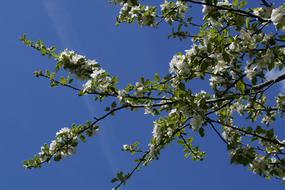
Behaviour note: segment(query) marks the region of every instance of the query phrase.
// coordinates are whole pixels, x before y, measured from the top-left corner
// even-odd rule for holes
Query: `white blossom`
[[[57,136],[61,135],[62,134],[66,134],[70,132],[70,129],[66,127],[65,127],[61,129],[59,129],[61,130],[57,132],[56,135]]]
[[[55,152],[57,145],[56,141],[54,140],[50,143],[49,147],[50,153],[53,154]]]
[[[216,65],[214,66],[213,71],[214,74],[217,74],[227,69],[228,69],[229,66],[228,66],[224,60],[221,55],[217,55],[216,58],[217,56],[218,61]]]
[[[272,10],[271,19],[271,20],[275,26],[276,26],[280,25],[283,30],[285,29],[285,5],[281,5],[281,6]]]
[[[154,123],[154,127],[152,133],[153,139],[155,139],[157,144],[160,142],[162,133],[161,129],[159,125],[158,121],[155,121]]]
[[[185,13],[188,9],[188,6],[186,2],[179,0],[174,4],[173,2],[169,2],[165,0],[163,4],[160,5],[161,9],[161,11],[163,14],[165,21],[171,24],[176,20],[180,20],[184,19],[185,15]],[[171,12],[172,14],[170,14]],[[173,14],[174,12],[175,14]],[[175,9],[175,12],[174,11]]]
[[[151,105],[146,105],[144,108],[144,114],[153,114],[152,108]]]
[[[253,10],[253,14],[255,15],[263,18],[266,19],[270,18],[272,13],[273,8],[271,7],[257,7],[259,8],[254,8]]]
[[[83,92],[85,93],[91,91],[92,85],[92,80],[88,80],[84,85],[83,83]]]
[[[59,56],[59,60],[62,61],[65,57],[69,58],[70,56],[75,54],[75,52],[71,50],[66,49],[60,53]]]
[[[203,117],[197,114],[195,114],[191,120],[191,126],[193,127],[194,131],[196,131],[201,127],[204,122],[204,121]]]
[[[130,148],[130,146],[126,144],[123,145],[123,150],[126,151]]]
[[[210,85],[211,86],[213,87],[217,85],[218,84],[222,84],[226,81],[225,80],[223,77],[215,75],[211,75],[211,78],[209,79]]]
[[[97,61],[93,59],[94,60],[87,60],[87,65],[92,66],[98,66],[98,62]]]
[[[264,156],[262,156],[256,155],[256,156],[252,163],[249,165],[251,169],[252,169],[254,173],[261,173],[263,175],[268,176],[269,174],[268,167],[268,163],[267,158],[266,160]]]
[[[174,115],[177,111],[177,109],[175,108],[171,110],[168,115],[170,116]]]
[[[257,66],[251,66],[253,65],[250,66],[245,68],[246,77],[251,80],[254,78],[252,77],[256,77],[255,76],[260,70],[261,69]]]
[[[124,99],[123,98],[127,95],[127,92],[124,90],[120,90],[119,89],[118,94],[117,96],[120,101]]]
[[[85,56],[77,54],[73,54],[75,55],[71,56],[71,60],[70,60],[73,64],[77,64],[79,61],[83,59],[84,61],[85,57]]]
[[[174,73],[178,75],[182,75],[189,72],[189,67],[186,61],[185,60],[185,55],[174,55],[172,59],[169,65],[170,65],[170,69],[169,69],[171,73]]]
[[[173,133],[173,129],[169,127],[167,129],[167,133],[168,137],[172,137]]]

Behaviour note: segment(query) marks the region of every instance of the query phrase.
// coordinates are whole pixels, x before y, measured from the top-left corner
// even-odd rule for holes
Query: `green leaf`
[[[226,62],[230,62],[231,60],[230,55],[224,51],[222,55],[223,55],[223,57]]]
[[[204,129],[205,128],[200,128],[199,130],[199,134],[202,138],[203,137],[205,136]]]
[[[47,52],[46,48],[41,48],[41,51],[40,49],[42,56],[43,54],[43,56],[47,54]]]
[[[56,154],[54,157],[54,161],[60,161],[62,157],[61,154]]]
[[[237,85],[236,83],[236,88],[242,93],[246,92],[245,91],[245,85],[243,81],[238,81]]]
[[[35,77],[39,77],[40,76],[40,72],[38,71],[34,71],[34,75]]]
[[[249,29],[250,27],[250,17],[247,17],[246,20],[246,29]]]
[[[157,82],[161,81],[160,80],[158,73],[155,73],[154,78],[155,81]]]
[[[112,101],[111,108],[113,109],[117,107],[117,103],[114,101],[113,103]]]
[[[184,141],[182,139],[178,139],[177,142],[179,145],[184,145]]]
[[[85,143],[86,141],[86,139],[84,135],[80,135],[79,137],[81,141]]]
[[[61,77],[59,81],[60,81],[61,84],[66,85],[67,83],[66,79],[63,77]]]
[[[78,94],[78,96],[83,96],[85,93],[83,91],[79,91]]]
[[[193,137],[189,137],[187,140],[187,143],[192,143],[193,139]]]
[[[233,0],[233,6],[238,6],[238,0]]]
[[[242,0],[240,3],[238,8],[240,9],[245,7],[247,5],[247,1],[246,0]]]
[[[114,178],[110,181],[113,183],[117,182],[119,180],[116,178]]]
[[[50,82],[50,86],[53,87],[57,87],[58,85],[55,81],[51,80]]]

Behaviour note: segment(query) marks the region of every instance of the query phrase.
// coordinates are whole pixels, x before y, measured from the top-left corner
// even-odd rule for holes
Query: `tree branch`
[[[267,7],[272,7],[272,4],[268,2],[265,0],[261,0],[264,6],[265,5]]]
[[[228,145],[228,143],[218,131],[215,127],[211,120],[208,118],[206,118],[207,123],[209,123],[211,127],[222,141],[227,145]]]
[[[200,159],[200,158],[193,150],[189,145],[187,142],[187,141],[184,137],[182,133],[180,133],[179,138],[182,139],[182,140],[184,144],[185,146],[186,144],[186,146],[190,151],[192,154],[196,159]]]
[[[83,90],[73,86],[72,85],[63,83],[55,79],[50,79],[50,77],[44,74],[40,73],[39,72],[38,76],[46,78],[58,85],[64,86],[79,92],[83,91]],[[164,100],[167,101],[171,101],[171,99],[169,98],[159,98],[147,96],[138,97],[127,94],[125,98],[135,99],[140,100],[146,99],[149,100],[160,101]],[[113,97],[117,97],[117,95],[116,94],[106,93],[98,92],[92,91],[94,92],[86,92],[86,94],[94,95],[107,96]]]
[[[114,189],[117,190],[129,179],[130,179],[135,172],[135,171],[139,169],[140,165],[142,165],[145,160],[144,160],[148,155],[150,152],[151,151],[147,151],[139,160],[140,160],[126,177],[126,179],[125,180],[120,182]],[[185,124],[192,118],[190,117],[184,121],[181,126],[182,127],[178,127],[174,132],[170,138],[174,138],[177,133],[178,133],[183,129],[188,126],[189,126],[189,124]],[[160,142],[162,143],[155,145],[155,149],[162,145],[163,142],[162,141]]]
[[[184,0],[182,1],[189,2],[194,4],[198,4],[207,6],[215,8],[222,10],[225,10],[230,12],[234,12],[242,16],[253,17],[251,18],[256,18],[260,21],[263,22],[267,21],[263,19],[263,18],[246,11],[235,9],[230,8],[223,6],[219,6],[212,4],[204,2],[197,1],[191,0]]]
[[[246,90],[245,94],[246,93],[248,93],[253,90],[255,91],[259,91],[260,90],[267,86],[272,86],[272,85],[277,83],[283,80],[285,80],[285,74],[281,75],[274,79],[266,81],[260,84],[254,86],[250,89]]]
[[[280,146],[285,147],[285,144],[282,143],[275,139],[271,139],[260,135],[258,134],[243,130],[243,129],[235,127],[231,125],[225,123],[219,122],[221,121],[209,119],[211,122],[220,124],[221,125],[232,129],[243,133],[251,136],[256,137],[265,141],[270,142],[276,144],[278,144]]]

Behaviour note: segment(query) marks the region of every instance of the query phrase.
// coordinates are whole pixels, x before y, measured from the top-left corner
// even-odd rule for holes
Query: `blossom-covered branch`
[[[273,70],[283,71],[285,59],[284,37],[285,25],[285,4],[277,6],[265,0],[259,1],[255,7],[246,6],[246,1],[210,0],[189,0],[163,1],[159,6],[151,5],[144,5],[139,0],[112,0],[120,9],[117,19],[117,24],[137,22],[141,26],[157,27],[164,23],[173,27],[169,37],[176,37],[180,39],[191,38],[192,42],[191,46],[183,52],[177,52],[169,62],[169,72],[163,75],[155,74],[152,80],[143,77],[134,84],[130,84],[120,90],[117,86],[118,77],[112,75],[102,68],[100,64],[94,59],[89,59],[75,51],[66,49],[57,53],[55,47],[46,47],[41,41],[33,42],[29,40],[24,35],[21,39],[26,45],[55,60],[55,71],[38,71],[34,75],[49,79],[52,86],[61,85],[79,92],[79,96],[92,95],[103,104],[105,98],[111,98],[112,104],[108,100],[103,117],[95,118],[94,122],[62,129],[57,133],[54,141],[49,145],[44,145],[40,153],[31,160],[24,162],[27,168],[40,167],[42,163],[48,162],[52,159],[59,160],[74,153],[79,138],[85,142],[85,135],[91,136],[97,132],[98,128],[97,123],[120,110],[131,110],[144,109],[145,114],[154,115],[152,137],[147,145],[143,148],[139,147],[139,143],[124,145],[122,150],[134,154],[143,154],[137,160],[135,167],[128,173],[119,172],[112,182],[118,182],[116,189],[126,183],[141,166],[146,166],[159,157],[162,150],[175,141],[182,146],[186,157],[190,157],[194,160],[203,160],[205,155],[194,143],[193,134],[198,133],[202,139],[205,135],[205,128],[211,127],[213,131],[226,146],[232,163],[246,166],[255,173],[266,178],[272,177],[280,180],[285,181],[285,141],[279,137],[275,130],[278,126],[275,121],[283,117],[285,113],[285,94],[270,92],[274,85],[285,80],[285,74],[281,74],[273,79],[266,78],[267,73]],[[201,7],[200,20],[196,21],[191,12],[194,4]],[[201,90],[194,91],[191,86],[198,80],[204,81]],[[73,80],[77,80],[82,84],[82,88],[71,85]],[[193,34],[192,30],[193,25],[200,27],[200,31]],[[62,69],[66,72],[57,72]]]

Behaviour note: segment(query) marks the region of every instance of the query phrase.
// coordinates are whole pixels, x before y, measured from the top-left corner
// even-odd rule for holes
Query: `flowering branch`
[[[253,17],[251,18],[256,18],[260,21],[263,22],[267,21],[265,20],[261,17],[253,14],[249,12],[238,9],[234,9],[223,6],[218,6],[214,4],[198,1],[190,0],[184,0],[182,1],[189,2],[194,4],[198,4],[207,6],[215,8],[219,10],[225,10],[227,11],[236,13],[242,16]]]
[[[284,43],[285,37],[281,31],[285,31],[285,3],[277,7],[265,0],[261,0],[264,6],[247,8],[246,1],[230,1],[225,0],[211,1],[179,0],[169,2],[165,1],[159,6],[143,5],[137,0],[112,0],[121,7],[117,20],[117,24],[124,22],[129,23],[137,22],[141,26],[158,27],[163,20],[174,29],[168,37],[177,37],[181,39],[192,38],[192,46],[184,52],[179,52],[172,57],[169,64],[169,72],[162,77],[155,73],[153,80],[142,78],[137,82],[121,89],[117,87],[118,79],[103,69],[95,59],[89,59],[75,51],[66,49],[57,53],[54,47],[47,47],[40,41],[34,42],[27,40],[25,34],[21,39],[26,45],[55,60],[55,71],[35,72],[35,76],[49,79],[52,86],[60,85],[79,92],[79,95],[94,95],[95,99],[102,101],[106,98],[113,98],[111,105],[105,108],[106,113],[92,122],[88,122],[83,125],[74,125],[70,128],[64,128],[57,132],[55,140],[49,145],[45,144],[41,149],[40,153],[31,160],[25,161],[24,165],[28,168],[40,167],[45,162],[49,162],[52,158],[57,161],[73,154],[79,140],[85,142],[85,135],[91,136],[97,133],[98,128],[97,123],[121,110],[131,110],[144,109],[145,113],[154,116],[152,136],[148,145],[147,151],[143,151],[139,148],[137,143],[130,145],[124,145],[122,150],[132,154],[143,153],[132,170],[126,174],[120,171],[112,181],[118,183],[115,189],[121,187],[142,165],[146,166],[154,160],[159,158],[161,150],[176,139],[178,144],[182,145],[186,159],[191,155],[193,160],[203,160],[205,153],[192,145],[193,137],[189,136],[189,132],[198,133],[202,139],[205,135],[205,129],[208,125],[226,145],[232,163],[240,164],[249,167],[254,173],[267,178],[272,177],[285,181],[284,153],[282,151],[285,147],[285,141],[277,139],[277,135],[271,126],[274,121],[285,114],[285,95],[267,93],[272,86],[285,80],[285,73],[273,79],[267,80],[265,76],[269,72],[275,69],[280,70],[284,68],[285,53]],[[193,24],[192,4],[202,5],[203,24],[199,25]],[[206,81],[208,91],[192,90],[192,84],[198,80]],[[82,83],[82,88],[73,86],[71,76]],[[197,26],[201,29],[195,34],[190,34],[191,26]],[[60,69],[69,72],[67,76],[56,77]],[[276,34],[272,35],[268,32],[273,25],[276,29]],[[237,122],[245,120],[250,123]]]

